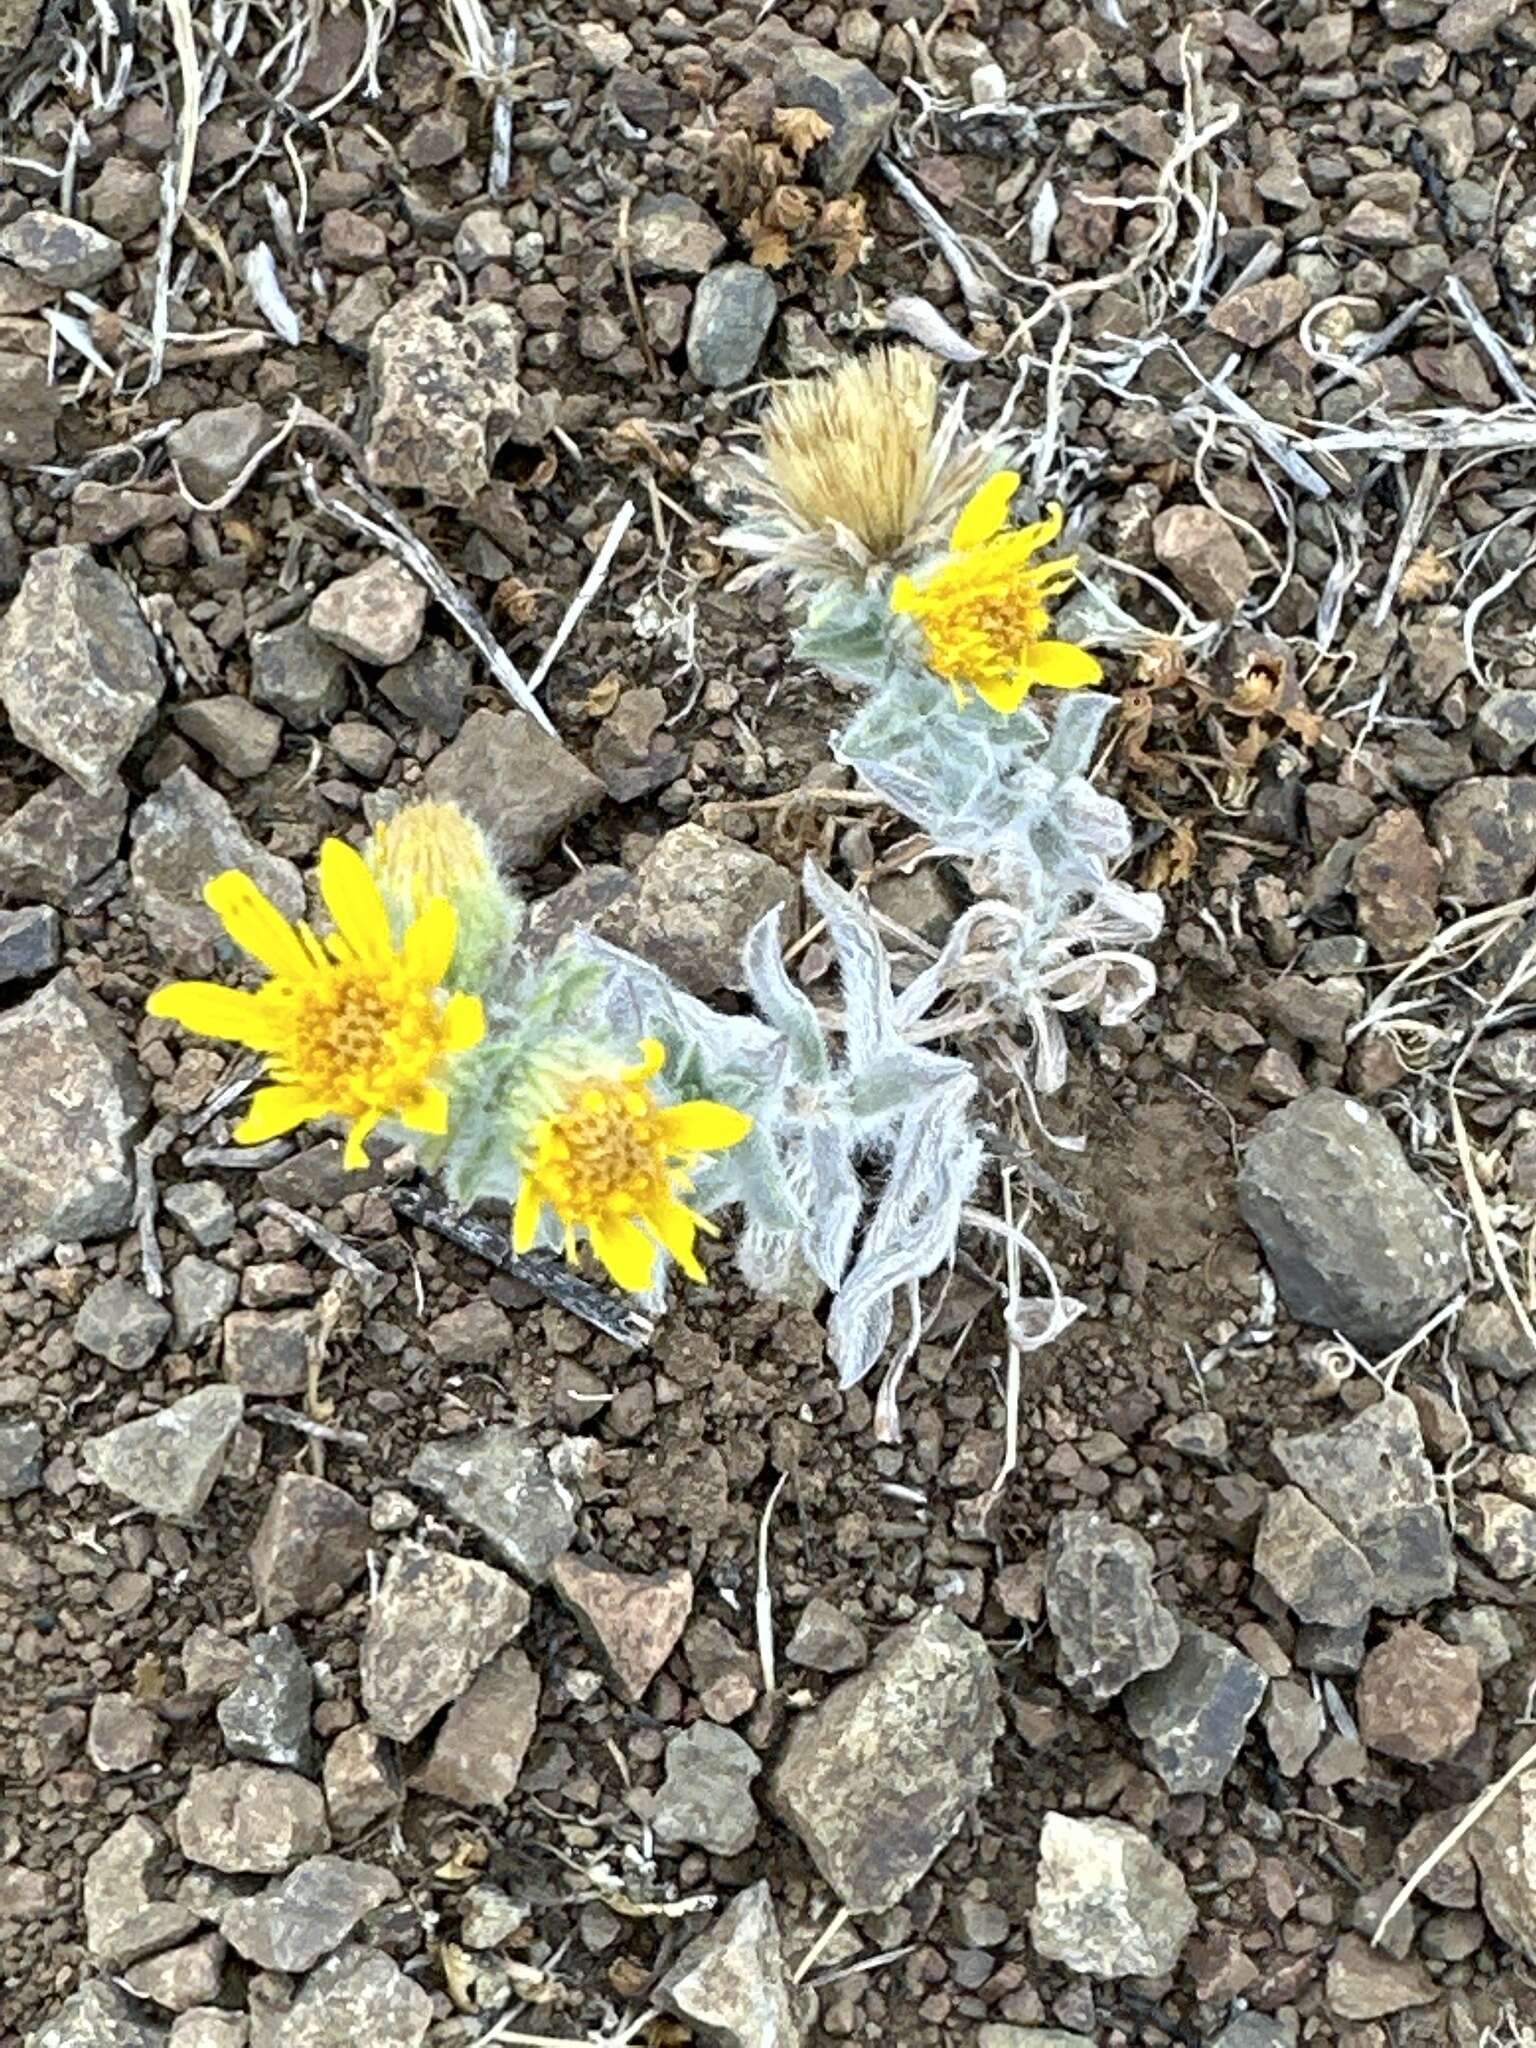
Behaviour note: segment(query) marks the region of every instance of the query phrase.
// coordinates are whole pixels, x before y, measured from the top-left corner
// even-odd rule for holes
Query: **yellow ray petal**
[[[951,547],[954,552],[963,553],[993,538],[1001,529],[1007,517],[1009,506],[1021,480],[1020,472],[1002,469],[986,479],[972,495],[960,514],[951,536]]]
[[[1006,716],[1015,711],[1028,693],[1032,679],[1028,673],[1022,671],[1009,680],[992,677],[977,677],[974,682],[976,693],[993,711]]]
[[[460,992],[451,996],[443,1009],[441,1020],[444,1052],[461,1052],[479,1043],[485,1032],[485,1018],[483,1004],[479,997]]]
[[[426,1084],[411,1104],[401,1107],[401,1119],[408,1128],[429,1135],[444,1136],[448,1128],[448,1097],[442,1089],[432,1084]]]
[[[1063,506],[1058,502],[1048,506],[1044,517],[1021,528],[1009,536],[1010,542],[1021,557],[1027,557],[1053,542],[1060,534],[1064,521]],[[1076,556],[1072,560],[1075,566]]]
[[[370,1109],[356,1118],[350,1127],[343,1153],[343,1167],[348,1170],[356,1171],[365,1169],[369,1163],[366,1147],[366,1142],[381,1118],[381,1111]]]
[[[1059,689],[1072,689],[1098,682],[1103,676],[1102,664],[1087,650],[1065,641],[1044,641],[1033,644],[1025,656],[1023,665],[1027,684],[1040,684]]]
[[[212,878],[205,886],[204,897],[236,944],[276,975],[290,979],[305,979],[314,973],[314,966],[292,924],[249,877],[237,870],[228,870]]]
[[[237,1143],[254,1145],[285,1134],[311,1118],[325,1114],[327,1109],[304,1086],[288,1084],[262,1087],[252,1098],[247,1113],[234,1132]]]
[[[386,959],[394,950],[388,914],[375,879],[360,855],[342,839],[328,838],[322,846],[319,863],[319,879],[322,896],[339,934],[359,959],[376,962]]]
[[[625,1070],[625,1079],[638,1082],[649,1079],[660,1071],[665,1059],[665,1049],[659,1040],[648,1036],[640,1041],[640,1061]]]
[[[752,1118],[739,1110],[724,1104],[705,1099],[696,1099],[664,1108],[657,1112],[657,1122],[670,1147],[683,1151],[707,1151],[727,1148],[741,1141],[752,1128]]]
[[[453,959],[457,936],[457,917],[451,902],[440,896],[429,899],[405,933],[401,954],[412,978],[429,985],[441,984]]]
[[[899,614],[911,614],[919,609],[921,594],[917,585],[908,574],[898,574],[893,583],[890,602],[892,611]]]
[[[529,1251],[535,1241],[542,1214],[543,1204],[532,1177],[525,1173],[520,1183],[514,1211],[512,1238],[514,1252],[521,1255]]]
[[[634,1222],[626,1220],[602,1220],[589,1227],[593,1251],[618,1286],[629,1292],[640,1293],[649,1289],[655,1265],[656,1252],[654,1244]]]
[[[698,1219],[684,1203],[672,1201],[651,1211],[648,1220],[662,1244],[689,1278],[697,1282],[705,1281],[707,1276],[694,1250]]]
[[[173,1019],[188,1029],[208,1036],[238,1042],[261,1052],[272,1051],[284,1036],[275,1014],[275,1006],[255,993],[232,990],[210,982],[190,981],[171,984],[154,992],[146,1004],[149,1015]]]

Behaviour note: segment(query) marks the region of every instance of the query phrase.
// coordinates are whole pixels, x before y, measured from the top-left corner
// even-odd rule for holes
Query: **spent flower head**
[[[366,863],[346,842],[332,838],[323,845],[319,866],[320,891],[336,929],[322,941],[305,922],[291,923],[247,875],[232,869],[209,881],[204,896],[234,942],[267,969],[270,978],[254,993],[203,981],[174,982],[151,996],[147,1009],[199,1033],[243,1044],[265,1055],[271,1083],[258,1090],[234,1135],[240,1143],[258,1144],[312,1120],[335,1117],[350,1123],[343,1163],[354,1168],[366,1165],[365,1140],[386,1118],[421,1133],[442,1137],[448,1128],[448,1098],[442,1084],[454,1056],[479,1043],[485,1029],[480,998],[443,987],[455,951],[457,922],[453,907],[442,895],[426,898],[396,945],[387,906]]]
[[[365,852],[366,861],[398,925],[404,926],[436,898],[450,903],[456,918],[457,937],[451,966],[453,983],[489,993],[505,976],[509,953],[522,922],[522,903],[501,879],[491,846],[483,830],[454,802],[428,799],[409,804],[374,828]]]

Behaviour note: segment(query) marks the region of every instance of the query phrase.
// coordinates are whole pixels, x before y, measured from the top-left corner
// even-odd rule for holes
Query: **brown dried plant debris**
[[[821,254],[832,277],[845,275],[863,261],[870,240],[862,195],[830,198],[800,180],[809,152],[831,135],[830,125],[811,108],[792,107],[773,110],[771,139],[763,139],[740,127],[720,127],[705,139],[719,207],[733,221],[753,263],[770,270],[781,270],[797,259]]]

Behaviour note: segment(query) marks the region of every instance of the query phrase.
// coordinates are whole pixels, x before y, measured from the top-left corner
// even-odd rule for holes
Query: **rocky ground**
[[[1536,354],[1536,8],[1516,0],[1390,0],[1171,11],[1159,0],[761,9],[624,0],[496,18],[469,1],[214,9],[0,1],[0,703],[0,1317],[0,2043],[53,2048],[464,2048],[473,2041],[1273,2048],[1532,2048],[1536,2024],[1536,1575],[1536,1021],[1526,991],[1536,872]],[[957,882],[887,863],[897,821],[844,800],[825,740],[848,706],[789,659],[782,593],[729,591],[721,471],[773,376],[817,370],[890,331],[939,348],[983,424],[1011,405],[1035,488],[1073,503],[1094,587],[1159,638],[1109,658],[1120,709],[1102,775],[1139,821],[1134,877],[1166,894],[1157,1001],[1130,1026],[1074,1033],[1071,1079],[1017,1196],[1087,1314],[1022,1370],[1019,1469],[992,1500],[1009,1421],[996,1259],[978,1242],[933,1297],[896,1447],[874,1442],[870,1396],[835,1391],[816,1314],[746,1299],[727,1259],[636,1349],[398,1217],[406,1158],[348,1178],[327,1138],[233,1148],[230,1116],[252,1067],[143,1016],[157,981],[217,964],[203,878],[237,862],[295,911],[314,849],[420,787],[475,806],[554,935],[583,917],[729,1002],[738,940],[813,847],[923,947],[954,915]]]

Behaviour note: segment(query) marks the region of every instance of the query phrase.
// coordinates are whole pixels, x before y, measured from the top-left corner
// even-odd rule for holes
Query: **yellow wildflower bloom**
[[[496,868],[482,830],[454,803],[428,799],[408,805],[391,818],[375,826],[368,852],[368,864],[384,888],[419,915],[433,898],[442,897],[453,903],[463,891],[483,889],[496,883]]]
[[[576,1257],[576,1231],[584,1230],[597,1257],[620,1288],[639,1293],[650,1287],[658,1249],[670,1254],[692,1280],[706,1278],[694,1250],[696,1233],[713,1227],[680,1198],[691,1191],[690,1171],[699,1154],[736,1145],[751,1128],[752,1119],[737,1109],[702,1098],[668,1106],[657,1102],[648,1084],[663,1066],[664,1050],[655,1039],[645,1039],[637,1065],[573,1078],[555,1105],[529,1132],[513,1223],[513,1249],[525,1253],[533,1244],[546,1206],[563,1227],[567,1259]]]
[[[1032,557],[1060,535],[1063,509],[1053,504],[1044,519],[1020,529],[1002,532],[1010,501],[1021,479],[1016,471],[999,471],[972,495],[953,529],[950,556],[919,580],[905,574],[896,577],[891,598],[893,611],[913,617],[924,635],[930,666],[949,683],[960,704],[969,688],[998,713],[1012,713],[1035,684],[1070,690],[1099,681],[1103,668],[1090,652],[1071,643],[1050,639],[1048,604],[1069,586],[1077,572],[1075,555],[1035,564]]]
[[[271,978],[256,993],[195,981],[170,984],[149,998],[149,1014],[174,1019],[190,1030],[243,1044],[266,1055],[271,1084],[258,1090],[234,1135],[240,1143],[258,1144],[314,1118],[335,1117],[351,1120],[343,1161],[349,1169],[366,1166],[365,1139],[386,1116],[430,1136],[446,1134],[448,1099],[437,1079],[445,1059],[476,1044],[484,1034],[483,1006],[475,996],[447,993],[440,987],[454,952],[457,919],[444,898],[429,899],[396,947],[380,889],[359,855],[340,839],[329,839],[318,863],[321,893],[337,930],[323,943],[305,923],[291,924],[247,875],[232,869],[212,878],[203,893],[232,939],[267,969]]]

